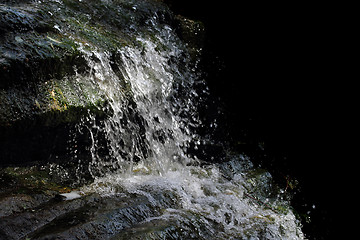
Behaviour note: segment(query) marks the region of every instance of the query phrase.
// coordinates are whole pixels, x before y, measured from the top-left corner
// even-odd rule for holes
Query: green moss
[[[98,23],[89,24],[88,19],[82,19],[81,15],[77,17],[72,17],[65,19],[71,28],[76,30],[76,35],[70,36],[64,36],[62,40],[65,43],[70,46],[76,51],[81,44],[84,49],[89,51],[94,50],[100,48],[105,49],[108,51],[115,51],[118,49],[130,44],[129,38],[120,32],[114,31],[116,30],[108,29]]]
[[[42,169],[36,165],[31,167],[8,167],[0,170],[0,179],[4,180],[5,178],[8,183],[6,186],[1,186],[0,189],[9,188],[11,187],[14,193],[23,194],[28,194],[40,192],[51,191],[55,191],[61,193],[71,192],[73,189],[69,187],[53,181],[52,177],[47,169]]]

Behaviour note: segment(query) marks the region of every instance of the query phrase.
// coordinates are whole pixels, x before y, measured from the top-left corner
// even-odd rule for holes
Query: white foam
[[[71,200],[79,198],[81,198],[80,192],[78,191],[71,191],[73,192],[59,194],[64,197],[65,197],[65,200]]]

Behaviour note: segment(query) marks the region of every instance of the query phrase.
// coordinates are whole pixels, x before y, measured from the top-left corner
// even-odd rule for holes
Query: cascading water
[[[225,239],[304,239],[300,224],[289,205],[287,192],[273,184],[270,173],[254,167],[246,156],[233,153],[211,136],[211,132],[217,124],[216,120],[202,119],[200,112],[210,93],[197,65],[196,55],[201,53],[200,49],[185,43],[186,33],[180,38],[181,27],[173,28],[181,21],[188,26],[195,22],[177,19],[161,1],[141,0],[104,0],[98,1],[50,0],[45,1],[8,1],[11,7],[0,4],[2,16],[0,23],[7,22],[10,33],[2,33],[11,44],[5,48],[13,49],[14,39],[20,48],[2,55],[1,62],[18,64],[13,58],[22,63],[26,71],[19,73],[19,82],[28,77],[34,81],[23,89],[12,85],[12,75],[6,75],[11,81],[5,100],[11,102],[12,91],[20,96],[31,90],[33,94],[28,99],[21,97],[23,104],[9,104],[9,113],[16,113],[22,109],[21,105],[28,105],[22,117],[44,118],[48,124],[53,119],[59,120],[47,128],[40,120],[41,130],[53,129],[66,140],[43,145],[50,148],[57,144],[57,152],[50,149],[44,153],[45,165],[23,170],[21,184],[28,189],[37,184],[40,191],[29,195],[6,196],[10,199],[18,198],[17,202],[8,207],[7,200],[1,199],[0,203],[11,210],[0,211],[0,239]],[[50,178],[72,184],[76,191],[57,195],[65,189],[51,184]],[[223,158],[202,152],[220,144]],[[14,167],[13,171],[7,170],[5,180],[14,179],[19,170]],[[49,61],[58,67],[52,71],[40,65]],[[40,74],[34,76],[32,67],[41,69]],[[37,167],[40,174],[36,175],[28,173]],[[62,149],[64,141],[68,144],[67,151]],[[198,34],[194,23],[191,33]],[[48,179],[44,177],[46,169],[50,171]],[[3,65],[2,70],[7,71],[8,65]],[[53,136],[46,132],[47,140]]]
[[[110,117],[103,122],[103,126],[91,126],[104,134],[110,151],[106,161],[97,154],[97,143],[93,133],[90,128],[93,144],[91,150],[93,160],[89,168],[95,177],[95,172],[104,173],[110,168],[118,172],[127,173],[135,171],[133,164],[139,161],[142,166],[152,172],[156,172],[161,175],[173,168],[177,168],[176,164],[191,162],[184,152],[190,141],[194,140],[195,134],[191,133],[190,126],[194,127],[199,121],[196,115],[195,104],[192,99],[196,93],[191,88],[195,79],[191,73],[181,73],[177,66],[189,67],[189,60],[183,50],[177,48],[174,44],[178,44],[175,40],[175,36],[170,28],[165,28],[157,39],[162,46],[169,49],[165,51],[158,51],[158,45],[151,41],[140,38],[136,39],[142,44],[142,49],[127,47],[118,51],[117,64],[121,65],[120,77],[111,68],[110,56],[105,53],[83,51],[88,57],[89,66],[91,66],[90,77],[92,81],[98,83],[109,103],[108,112],[111,112]],[[179,96],[179,88],[188,89]],[[189,121],[180,115],[192,117]],[[165,35],[167,39],[162,39]]]
[[[287,203],[277,195],[271,199],[264,197],[263,201],[258,201],[249,193],[250,189],[262,189],[262,192],[271,192],[271,178],[267,172],[261,182],[254,181],[248,173],[253,171],[251,163],[246,157],[239,156],[221,164],[206,164],[207,159],[199,159],[186,153],[191,144],[197,146],[203,141],[194,129],[202,124],[197,113],[200,91],[207,91],[205,85],[196,75],[196,64],[191,63],[184,44],[178,39],[173,29],[167,25],[159,27],[152,22],[153,34],[152,38],[144,36],[136,38],[140,46],[134,47],[129,46],[119,49],[114,55],[98,50],[82,50],[91,69],[89,73],[78,78],[86,78],[100,88],[108,103],[106,111],[110,115],[100,123],[90,114],[79,127],[84,131],[89,131],[92,144],[90,150],[92,159],[88,166],[89,171],[95,179],[93,183],[83,186],[80,191],[85,195],[97,194],[120,198],[144,198],[149,203],[142,208],[126,213],[128,222],[137,222],[128,232],[122,223],[125,219],[113,218],[110,230],[116,232],[116,239],[134,238],[150,225],[155,232],[148,236],[153,239],[302,239],[303,235],[299,224],[291,210],[279,212],[275,207]],[[196,82],[200,82],[204,88],[195,90],[194,86]]]

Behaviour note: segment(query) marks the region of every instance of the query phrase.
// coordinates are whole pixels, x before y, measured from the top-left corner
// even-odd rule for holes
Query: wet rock
[[[35,195],[19,194],[7,193],[7,195],[1,197],[0,204],[1,208],[0,209],[0,218],[8,216],[25,211],[28,209],[32,209],[48,201],[52,196],[52,194],[33,194]]]
[[[147,218],[159,216],[162,212],[159,206],[141,194],[127,194],[108,196],[100,196],[95,193],[85,195],[81,192],[60,184],[62,179],[56,181],[54,171],[50,174],[50,167],[20,167],[2,169],[0,173],[0,181],[9,183],[0,187],[0,239],[80,239],[101,239],[113,237],[118,240],[123,236],[136,232],[140,229],[150,229],[146,231],[139,231],[138,236],[147,236],[149,232],[154,232],[155,236],[168,236],[167,232],[172,233],[177,228],[168,223],[154,226],[155,221],[148,224],[141,222]],[[176,202],[171,194],[159,193],[154,195],[157,201],[165,206],[175,206]]]
[[[66,201],[60,198],[51,198],[41,204],[27,208],[24,210],[11,215],[5,215],[0,217],[0,239],[20,239],[24,238],[37,239],[106,239],[116,235],[127,229],[130,232],[133,226],[135,230],[138,224],[145,219],[152,216],[157,216],[161,213],[158,208],[153,206],[148,199],[142,196],[122,197],[100,197],[96,195],[90,195]],[[20,227],[17,232],[13,230]],[[17,203],[22,203],[18,199]]]
[[[264,171],[260,169],[250,169],[245,173],[246,179],[245,185],[249,185],[248,194],[237,192],[241,189],[220,180],[222,187],[217,186],[218,193],[212,192],[211,187],[207,191],[202,187],[205,195],[196,197],[190,201],[183,187],[177,188],[168,182],[165,186],[158,188],[159,179],[152,181],[143,181],[144,185],[136,187],[123,186],[115,184],[111,179],[85,186],[79,190],[67,188],[67,193],[62,193],[63,188],[49,184],[36,183],[39,178],[35,175],[42,175],[43,180],[50,178],[44,172],[38,173],[36,168],[7,168],[0,176],[11,183],[10,186],[0,185],[0,209],[10,209],[6,211],[0,211],[0,239],[115,239],[213,239],[214,235],[218,239],[240,238],[245,239],[257,237],[261,239],[281,238],[280,234],[269,238],[269,231],[286,226],[285,233],[292,231],[297,231],[295,225],[277,225],[276,221],[282,220],[289,221],[294,221],[294,216],[284,212],[276,216],[274,209],[270,210],[271,206],[254,193],[250,194],[250,190],[262,192],[271,181],[271,177]],[[241,218],[235,218],[233,211],[242,211],[240,207],[227,212],[222,199],[206,207],[207,203],[202,197],[211,199],[224,197],[233,199],[238,193],[244,197],[237,198],[236,203],[241,202],[248,203],[250,212],[243,212]],[[223,168],[230,179],[233,172],[246,166],[236,166],[236,162],[229,162]],[[213,171],[202,169],[198,172],[193,168],[193,174],[199,174],[201,180],[205,180]],[[27,191],[20,193],[13,191],[8,197],[6,191],[21,186],[27,186]],[[261,212],[255,210],[259,204],[267,204],[261,207]],[[235,231],[225,233],[224,229],[229,227]],[[141,175],[129,179],[129,183]],[[111,193],[107,192],[106,188],[112,188]],[[213,216],[213,207],[218,217]],[[65,197],[75,195],[71,200]],[[186,206],[193,203],[195,208]],[[143,177],[149,176],[144,173]],[[232,176],[238,178],[237,174]]]

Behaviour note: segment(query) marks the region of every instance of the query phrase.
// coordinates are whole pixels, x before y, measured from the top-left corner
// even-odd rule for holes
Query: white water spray
[[[170,222],[188,232],[197,231],[196,237],[201,239],[216,235],[216,239],[303,239],[300,226],[293,213],[289,210],[285,213],[279,213],[273,209],[256,203],[245,195],[247,183],[245,171],[251,163],[242,158],[231,161],[233,172],[229,178],[221,169],[221,165],[208,165],[200,167],[197,163],[208,159],[197,159],[189,157],[186,152],[190,142],[199,142],[200,137],[191,130],[195,127],[201,125],[196,108],[196,91],[192,88],[197,78],[191,67],[190,61],[185,49],[170,27],[158,30],[155,39],[137,38],[142,47],[126,47],[118,50],[117,59],[111,60],[110,54],[97,51],[83,51],[92,69],[88,77],[97,84],[107,98],[110,115],[104,122],[102,126],[98,126],[94,120],[90,129],[92,141],[92,161],[88,167],[95,178],[95,182],[82,188],[83,194],[98,193],[105,196],[111,195],[128,196],[135,194],[145,196],[153,207],[162,211],[161,215],[146,218],[143,222],[165,221]],[[97,137],[99,131],[104,134],[110,155],[105,159],[100,154]],[[113,61],[119,66],[120,72],[116,73],[112,67]]]

